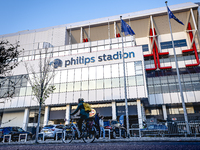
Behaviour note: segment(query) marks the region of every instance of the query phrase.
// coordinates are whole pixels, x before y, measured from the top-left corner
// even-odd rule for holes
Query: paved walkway
[[[101,139],[95,139],[94,143],[101,143],[106,142],[104,143],[115,142],[147,142],[200,142],[200,137],[140,137],[131,137],[129,138],[124,138],[108,139],[109,138]],[[30,141],[25,142],[23,141],[19,142],[15,142],[7,143],[9,142],[4,143],[0,142],[0,145],[20,145],[25,144],[23,145],[31,144],[35,144],[34,142],[36,141],[32,140]],[[61,140],[57,141],[55,141],[52,139],[48,139],[45,141],[39,141],[39,144],[54,144],[62,143],[62,141]],[[83,142],[82,138],[81,140],[73,140],[72,143],[78,143]]]

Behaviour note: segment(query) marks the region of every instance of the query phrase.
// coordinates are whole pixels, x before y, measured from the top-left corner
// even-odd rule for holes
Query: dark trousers
[[[80,132],[81,134],[82,132],[82,124],[84,119],[80,118],[78,121],[78,128]]]

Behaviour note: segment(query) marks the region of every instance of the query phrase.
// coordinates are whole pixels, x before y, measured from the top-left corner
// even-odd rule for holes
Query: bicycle
[[[90,119],[86,121],[84,120],[82,124],[82,135],[78,128],[76,124],[72,122],[75,120],[71,119],[71,123],[65,126],[62,132],[62,141],[65,143],[71,143],[76,137],[76,133],[77,131],[77,136],[78,138],[82,138],[82,140],[86,143],[91,143],[95,140],[96,134],[96,129],[94,125],[93,124],[93,120],[91,121]]]

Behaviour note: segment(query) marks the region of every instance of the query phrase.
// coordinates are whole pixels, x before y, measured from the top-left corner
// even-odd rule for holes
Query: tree
[[[6,76],[7,73],[11,73],[9,72],[16,67],[19,63],[18,60],[17,62],[18,56],[19,56],[21,51],[18,50],[19,44],[17,43],[19,43],[18,41],[15,45],[11,44],[7,41],[0,41],[0,76]]]
[[[18,56],[20,55],[22,51],[18,50],[19,44],[19,42],[14,43],[16,44],[11,44],[7,41],[2,41],[4,40],[0,41],[0,98],[12,98],[15,93],[15,86],[20,80],[20,79],[16,81],[16,79],[14,82],[11,76],[12,75],[11,73],[12,69],[13,69],[19,64],[18,60]],[[1,101],[0,103],[4,103],[4,101]]]
[[[34,67],[25,63],[25,65],[27,72],[29,75],[29,76],[28,80],[32,88],[33,94],[38,102],[39,104],[39,108],[38,121],[36,131],[36,137],[35,141],[37,144],[38,140],[38,136],[40,123],[41,112],[41,108],[44,103],[45,105],[45,101],[49,96],[55,90],[55,86],[51,84],[52,80],[53,79],[55,75],[55,71],[54,66],[53,68],[51,64],[50,66],[50,58],[47,58],[47,47],[45,50],[45,57],[43,60],[41,56],[41,50],[40,53],[40,57],[38,65],[39,69],[39,74]],[[30,73],[33,76],[31,77],[30,78]]]

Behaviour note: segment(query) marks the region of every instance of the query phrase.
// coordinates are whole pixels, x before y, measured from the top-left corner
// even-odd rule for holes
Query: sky
[[[98,0],[100,1],[94,0],[70,0],[72,1],[66,0],[0,0],[0,5],[1,7],[0,12],[1,16],[0,31],[0,35],[12,33],[15,33],[19,31],[27,30],[31,30],[60,25],[73,23],[83,21],[100,18],[112,16],[134,12],[156,8],[165,7],[165,0]],[[172,5],[189,2],[198,2],[197,0],[193,1],[194,0],[168,0],[168,6]]]

